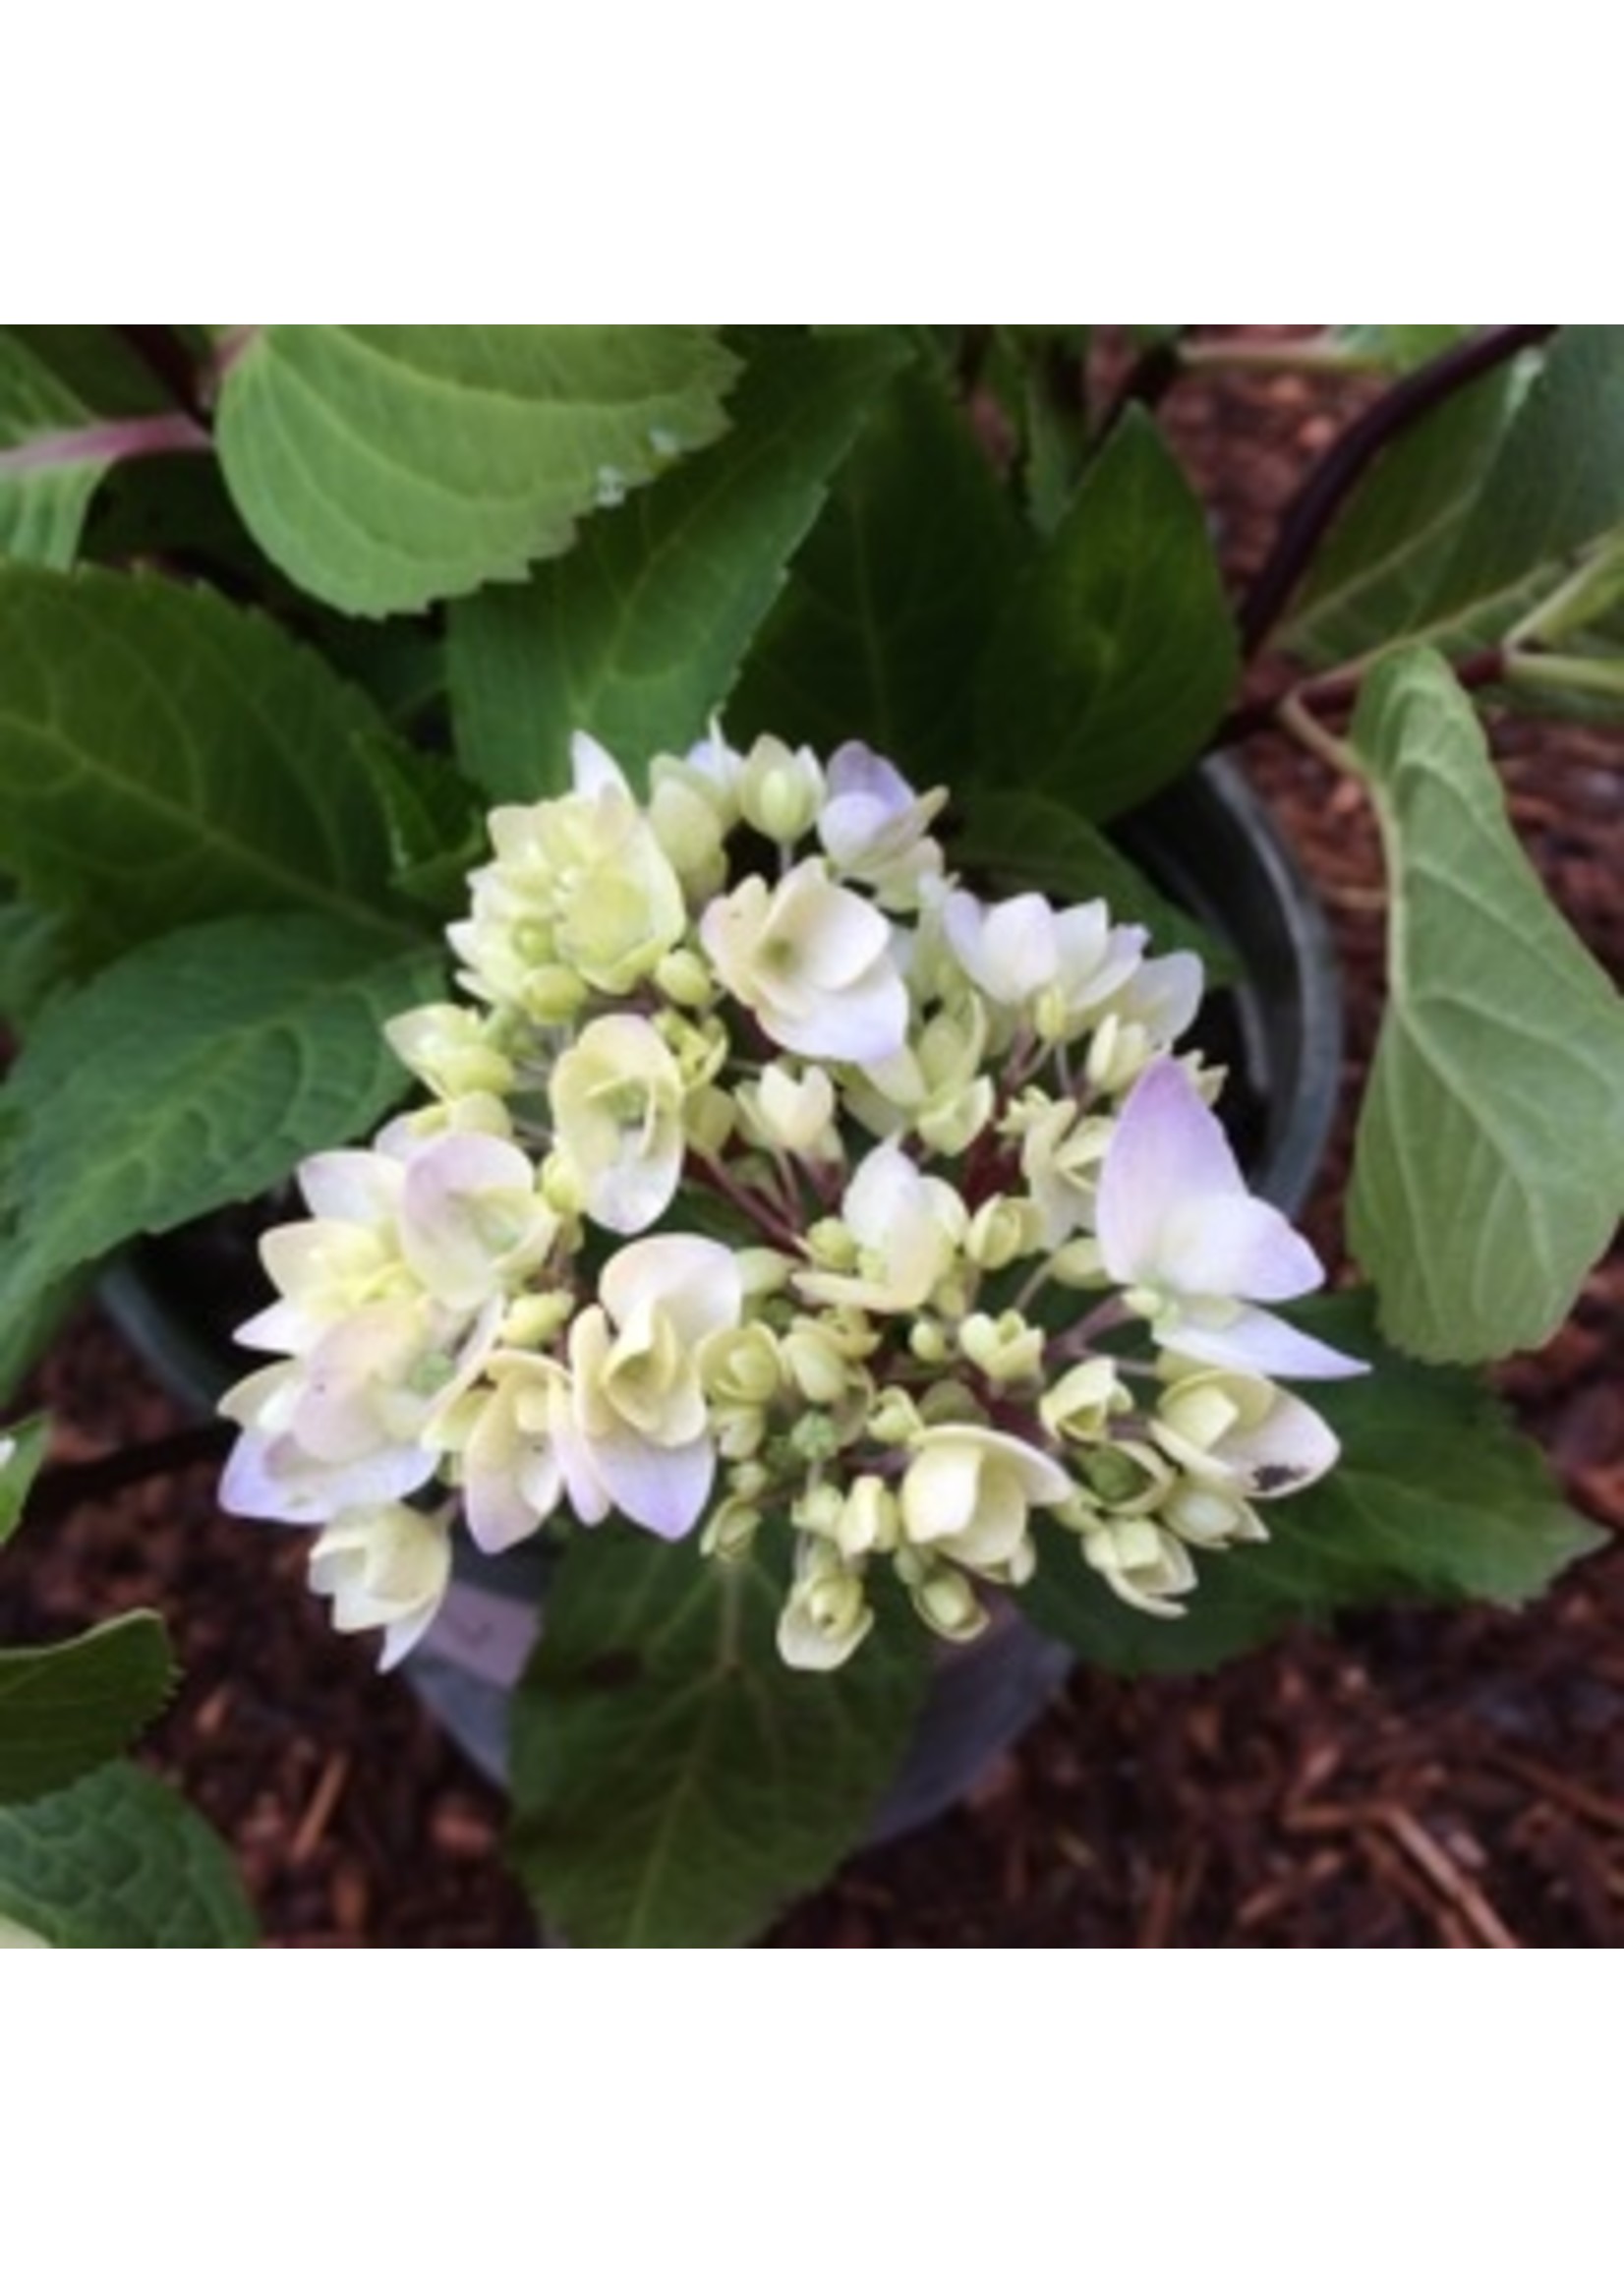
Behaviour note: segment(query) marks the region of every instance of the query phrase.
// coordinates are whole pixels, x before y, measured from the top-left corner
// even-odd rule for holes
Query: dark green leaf
[[[3,1094],[1,1130],[8,1141],[3,1193],[13,1226],[1,1280],[8,1303],[142,1231],[157,1231],[267,1189],[308,1152],[363,1135],[406,1086],[407,1078],[380,1038],[381,1020],[440,991],[438,955],[317,918],[242,917],[188,929],[133,953],[42,1018]]]
[[[159,1617],[148,1611],[131,1611],[57,1645],[0,1650],[0,1806],[33,1799],[117,1757],[163,1707],[177,1672]]]
[[[29,1026],[54,993],[71,983],[82,964],[70,922],[57,912],[42,909],[11,894],[0,883],[0,1020],[15,1030]]]
[[[0,859],[40,904],[74,911],[81,935],[103,956],[188,921],[269,908],[304,909],[383,927],[390,851],[375,788],[354,745],[382,727],[369,701],[267,620],[234,609],[205,589],[89,569],[67,576],[11,563],[0,574]]]
[[[569,737],[579,729],[593,733],[625,762],[633,777],[655,752],[686,750],[726,699],[752,636],[783,586],[785,567],[824,501],[831,476],[849,450],[878,386],[895,368],[901,345],[887,333],[859,333],[817,339],[789,333],[766,346],[748,368],[730,407],[731,430],[722,442],[586,528],[571,554],[542,567],[526,588],[484,592],[452,612],[450,652],[458,747],[464,762],[494,796],[532,798],[567,787]]]
[[[919,787],[965,779],[973,756],[970,700],[976,668],[1017,567],[1029,554],[1031,539],[961,412],[930,372],[905,371],[885,394],[836,484],[827,507],[795,560],[786,591],[767,622],[729,707],[728,725],[736,740],[769,730],[827,753],[856,737],[895,760]]]
[[[231,494],[265,552],[299,585],[334,606],[364,615],[413,610],[493,580],[520,576],[532,560],[563,550],[583,513],[612,504],[687,451],[715,439],[726,424],[721,405],[736,367],[711,331],[695,326],[270,326],[250,333],[231,359],[219,401],[218,445]]]
[[[143,356],[121,336],[118,327],[83,325],[9,326],[9,333],[81,403],[95,405],[97,414],[107,417],[137,417],[173,407],[173,400]]]
[[[361,744],[360,756],[372,773],[388,830],[396,890],[442,919],[467,912],[469,872],[490,856],[485,804],[475,787],[445,756],[380,739]]]
[[[62,566],[73,560],[89,501],[105,471],[120,453],[109,424],[52,371],[30,342],[28,327],[0,328],[0,554]]]
[[[1338,1609],[1397,1601],[1522,1603],[1539,1594],[1572,1560],[1598,1545],[1602,1536],[1563,1502],[1536,1447],[1519,1434],[1495,1396],[1471,1373],[1423,1367],[1387,1350],[1370,1326],[1367,1296],[1330,1297],[1293,1308],[1293,1319],[1337,1347],[1367,1357],[1374,1370],[1349,1382],[1293,1385],[1317,1408],[1342,1440],[1342,1459],[1319,1485],[1262,1508],[1271,1541],[1196,1558],[1200,1581],[1183,1619],[1161,1621],[1126,1607],[1083,1564],[1075,1543],[1056,1526],[1043,1527],[1041,1570],[1019,1599],[1022,1612],[1091,1662],[1125,1673],[1196,1671],[1221,1663],[1302,1620],[1324,1620]]]
[[[1359,1125],[1349,1222],[1354,1249],[1381,1291],[1381,1323],[1390,1339],[1421,1357],[1478,1361],[1542,1342],[1566,1314],[1624,1206],[1624,1004],[1551,904],[1512,833],[1479,721],[1444,662],[1422,650],[1394,657],[1371,672],[1352,723],[1350,755],[1370,785],[1381,820],[1390,884],[1388,1004]]]
[[[58,1948],[245,1948],[258,1942],[258,1931],[228,1851],[203,1819],[154,1777],[131,1764],[117,1762],[80,1779],[67,1789],[25,1805],[0,1809],[0,1914]]]
[[[1199,757],[1233,685],[1238,664],[1234,630],[1201,508],[1151,422],[1135,409],[1125,418],[1093,464],[1053,538],[1011,599],[979,674],[975,707],[984,770],[992,779],[1046,792],[1096,820],[1137,803]]]
[[[728,1565],[703,1559],[693,1542],[670,1545],[610,1526],[573,1544],[547,1603],[544,1638],[514,1705],[513,1855],[541,1910],[574,1942],[597,1947],[725,1947],[757,1934],[789,1899],[823,1879],[861,1838],[911,1734],[929,1671],[922,1630],[877,1628],[847,1665],[830,1676],[792,1671],[779,1659],[774,1638],[783,1588],[760,1564]]]

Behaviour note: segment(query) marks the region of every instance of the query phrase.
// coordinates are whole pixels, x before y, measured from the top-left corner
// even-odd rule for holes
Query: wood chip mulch
[[[1532,1609],[1372,1612],[1291,1639],[1211,1676],[1138,1685],[1080,1669],[1044,1720],[966,1802],[931,1829],[858,1858],[783,1921],[772,1940],[799,1946],[1612,1947],[1624,1928],[1624,1556],[1615,1538]],[[144,1750],[231,1838],[271,1944],[300,1947],[500,1947],[535,1939],[526,1901],[501,1862],[502,1801],[427,1720],[401,1683],[373,1674],[369,1647],[336,1640],[304,1586],[302,1539],[217,1515],[206,1469],[21,1530],[0,1573],[0,1640],[44,1639],[138,1603],[164,1609],[186,1671],[175,1705]],[[1512,811],[1527,847],[1598,959],[1624,982],[1624,748],[1617,737],[1517,725],[1498,736]],[[1382,919],[1379,864],[1361,794],[1289,751],[1261,742],[1248,752],[1320,887],[1348,962],[1353,1052],[1342,1130],[1307,1217],[1310,1234],[1333,1259],[1351,1116],[1379,1000]],[[1615,1533],[1624,1528],[1624,1246],[1597,1266],[1574,1316],[1544,1351],[1502,1369],[1502,1383],[1582,1511]],[[1218,469],[1211,496],[1233,562],[1254,558],[1305,453],[1328,432],[1323,399],[1296,378],[1241,380],[1173,418],[1192,465]],[[57,1416],[57,1457],[83,1460],[181,1420],[105,1322],[91,1312],[64,1339],[37,1385]]]

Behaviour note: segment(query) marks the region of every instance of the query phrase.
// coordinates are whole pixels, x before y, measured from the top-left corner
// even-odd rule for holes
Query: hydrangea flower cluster
[[[1018,1588],[1035,1569],[1037,1525],[1060,1527],[1106,1587],[1149,1615],[1177,1615],[1197,1575],[1192,1553],[1266,1538],[1256,1505],[1320,1477],[1339,1449],[1324,1422],[1273,1379],[1360,1370],[1261,1308],[1320,1283],[1316,1257],[1274,1208],[1248,1195],[1210,1104],[1222,1076],[1174,1048],[1197,1009],[1202,971],[1191,954],[1155,955],[1099,901],[1059,908],[1035,893],[989,904],[952,878],[933,827],[946,793],[916,795],[889,761],[852,742],[827,761],[765,736],[744,755],[715,734],[683,757],[657,757],[642,800],[605,750],[578,736],[571,793],[491,815],[494,858],[473,876],[470,914],[448,929],[465,996],[392,1020],[387,1038],[435,1100],[387,1126],[370,1147],[319,1154],[300,1174],[310,1218],[269,1232],[261,1254],[279,1297],[239,1338],[276,1357],[223,1401],[242,1429],[222,1486],[229,1510],[315,1527],[312,1577],[343,1630],[382,1627],[387,1666],[428,1628],[448,1583],[453,1524],[496,1554],[567,1512],[583,1527],[622,1520],[720,1557],[748,1557],[772,1529],[792,1545],[778,1643],[793,1666],[833,1669],[861,1645],[889,1578],[936,1636],[964,1642],[986,1625],[988,1587]]]

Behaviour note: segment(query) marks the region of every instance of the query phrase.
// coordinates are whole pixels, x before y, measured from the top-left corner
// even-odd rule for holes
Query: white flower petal
[[[1266,1301],[1289,1299],[1319,1287],[1324,1272],[1311,1247],[1274,1206],[1245,1193],[1232,1197],[1204,1198],[1170,1209],[1160,1241],[1160,1283],[1192,1294],[1215,1294]]]
[[[1348,1356],[1250,1306],[1241,1305],[1223,1323],[1211,1324],[1181,1314],[1176,1323],[1157,1331],[1157,1339],[1169,1350],[1218,1366],[1255,1374],[1326,1379],[1356,1376],[1369,1370],[1363,1362]]]

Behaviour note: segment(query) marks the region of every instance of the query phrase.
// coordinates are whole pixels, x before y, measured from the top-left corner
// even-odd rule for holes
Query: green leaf
[[[1526,382],[1521,367],[1509,365],[1491,371],[1417,424],[1380,454],[1322,544],[1277,644],[1318,669],[1328,668],[1379,648],[1426,615],[1427,604],[1489,467],[1493,464]]]
[[[0,328],[0,554],[64,566],[74,558],[90,497],[118,451],[103,429],[97,439],[97,414],[57,379],[28,343],[25,327]]]
[[[0,1020],[17,1030],[29,1025],[55,992],[72,982],[80,962],[70,923],[56,911],[44,910],[11,894],[0,881]]]
[[[307,1153],[362,1136],[405,1088],[407,1078],[380,1038],[381,1020],[441,991],[438,955],[313,917],[240,917],[185,930],[133,953],[42,1018],[0,1100],[0,1132],[8,1140],[3,1197],[14,1222],[0,1280],[7,1304],[139,1232],[155,1232],[269,1188]]]
[[[106,417],[139,417],[173,407],[173,399],[143,356],[121,335],[118,327],[91,325],[25,325],[8,328],[9,336],[18,340],[63,388],[84,404],[93,404],[98,415]]]
[[[1624,326],[1568,326],[1559,333],[1533,381],[1467,516],[1427,606],[1427,624],[1455,622],[1475,639],[1487,639],[1522,609],[1526,589],[1624,519]]]
[[[1139,802],[1198,757],[1234,684],[1238,661],[1234,629],[1200,506],[1150,420],[1135,408],[1123,421],[1092,465],[1049,544],[1011,600],[979,674],[975,705],[984,769],[990,778],[1044,791],[1097,820]]]
[[[1401,374],[1426,363],[1469,335],[1472,327],[1447,324],[1415,324],[1407,325],[1337,325],[1332,332],[1333,342],[1345,357],[1357,358],[1376,369]]]
[[[1564,326],[1528,378],[1528,362],[1477,384],[1381,457],[1333,538],[1284,642],[1316,663],[1331,663],[1406,638],[1458,652],[1495,642],[1567,576],[1580,554],[1624,522],[1624,326]]]
[[[273,625],[200,588],[89,569],[64,576],[13,563],[0,569],[0,859],[40,904],[73,910],[86,941],[101,956],[189,921],[265,908],[305,909],[384,927],[389,846],[375,788],[354,745],[381,725],[370,702]]]
[[[258,1943],[257,1927],[227,1849],[202,1818],[154,1777],[131,1764],[117,1762],[81,1778],[67,1789],[24,1805],[0,1809],[0,1914],[58,1948],[246,1948]]]
[[[730,406],[731,430],[722,441],[610,514],[595,518],[568,556],[541,567],[527,588],[481,593],[451,613],[450,656],[458,748],[467,767],[498,797],[535,797],[568,786],[568,741],[577,729],[594,733],[635,773],[652,753],[686,750],[727,698],[752,636],[783,587],[786,564],[824,503],[831,475],[849,451],[877,388],[897,366],[901,343],[885,332],[812,338],[793,333],[771,342],[748,368]]]
[[[48,1425],[42,1416],[10,1425],[0,1436],[0,1447],[9,1446],[0,1462],[0,1545],[17,1529],[26,1500],[48,1445]]]
[[[138,1610],[113,1618],[70,1640],[50,1646],[0,1650],[0,1805],[31,1800],[119,1756],[166,1703],[177,1674],[161,1621],[153,1612]]]
[[[780,1661],[774,1639],[783,1587],[761,1563],[724,1564],[702,1557],[693,1542],[672,1545],[610,1526],[571,1545],[547,1605],[543,1639],[514,1704],[512,1853],[541,1909],[574,1942],[597,1947],[724,1947],[757,1934],[789,1899],[825,1877],[861,1838],[911,1733],[929,1673],[921,1630],[876,1628],[851,1662],[833,1677],[793,1671]]]
[[[442,754],[380,739],[363,744],[359,753],[371,772],[388,830],[395,890],[443,920],[467,913],[469,873],[489,857],[490,845],[485,804],[474,785]]]
[[[1196,1555],[1199,1583],[1183,1619],[1162,1621],[1128,1608],[1084,1566],[1075,1543],[1051,1524],[1040,1528],[1040,1571],[1019,1599],[1023,1613],[1093,1662],[1123,1673],[1196,1671],[1221,1663],[1302,1620],[1323,1620],[1339,1609],[1397,1601],[1523,1603],[1537,1596],[1575,1558],[1595,1548],[1603,1537],[1563,1502],[1537,1448],[1519,1433],[1493,1392],[1470,1373],[1421,1366],[1387,1349],[1371,1328],[1369,1298],[1357,1293],[1293,1307],[1293,1321],[1371,1363],[1370,1374],[1344,1382],[1296,1385],[1340,1436],[1342,1459],[1320,1484],[1260,1509],[1272,1537],[1267,1544]]]
[[[1409,652],[1380,665],[1368,678],[1351,726],[1350,758],[1370,785],[1382,826],[1390,888],[1388,1005],[1361,1115],[1349,1210],[1353,1247],[1381,1290],[1381,1325],[1391,1340],[1421,1357],[1475,1361],[1542,1342],[1566,1314],[1624,1205],[1624,1004],[1550,903],[1512,834],[1479,725],[1444,662],[1427,652]]]
[[[737,367],[710,330],[693,326],[269,326],[251,331],[232,359],[221,391],[216,436],[227,482],[244,517],[271,559],[300,586],[337,607],[363,615],[414,610],[494,579],[520,577],[531,560],[565,549],[582,514],[611,503],[725,429],[722,402]]]
[[[965,778],[973,755],[969,705],[974,673],[1015,571],[1029,555],[1032,540],[958,407],[927,369],[905,370],[882,397],[833,490],[829,504],[794,561],[787,588],[763,629],[729,707],[728,728],[735,741],[769,730],[828,754],[847,739],[860,738],[895,760],[919,788]]]
[[[89,1296],[92,1273],[87,1265],[63,1274],[46,1288],[18,1288],[0,1311],[0,1401],[9,1400],[82,1302]]]

